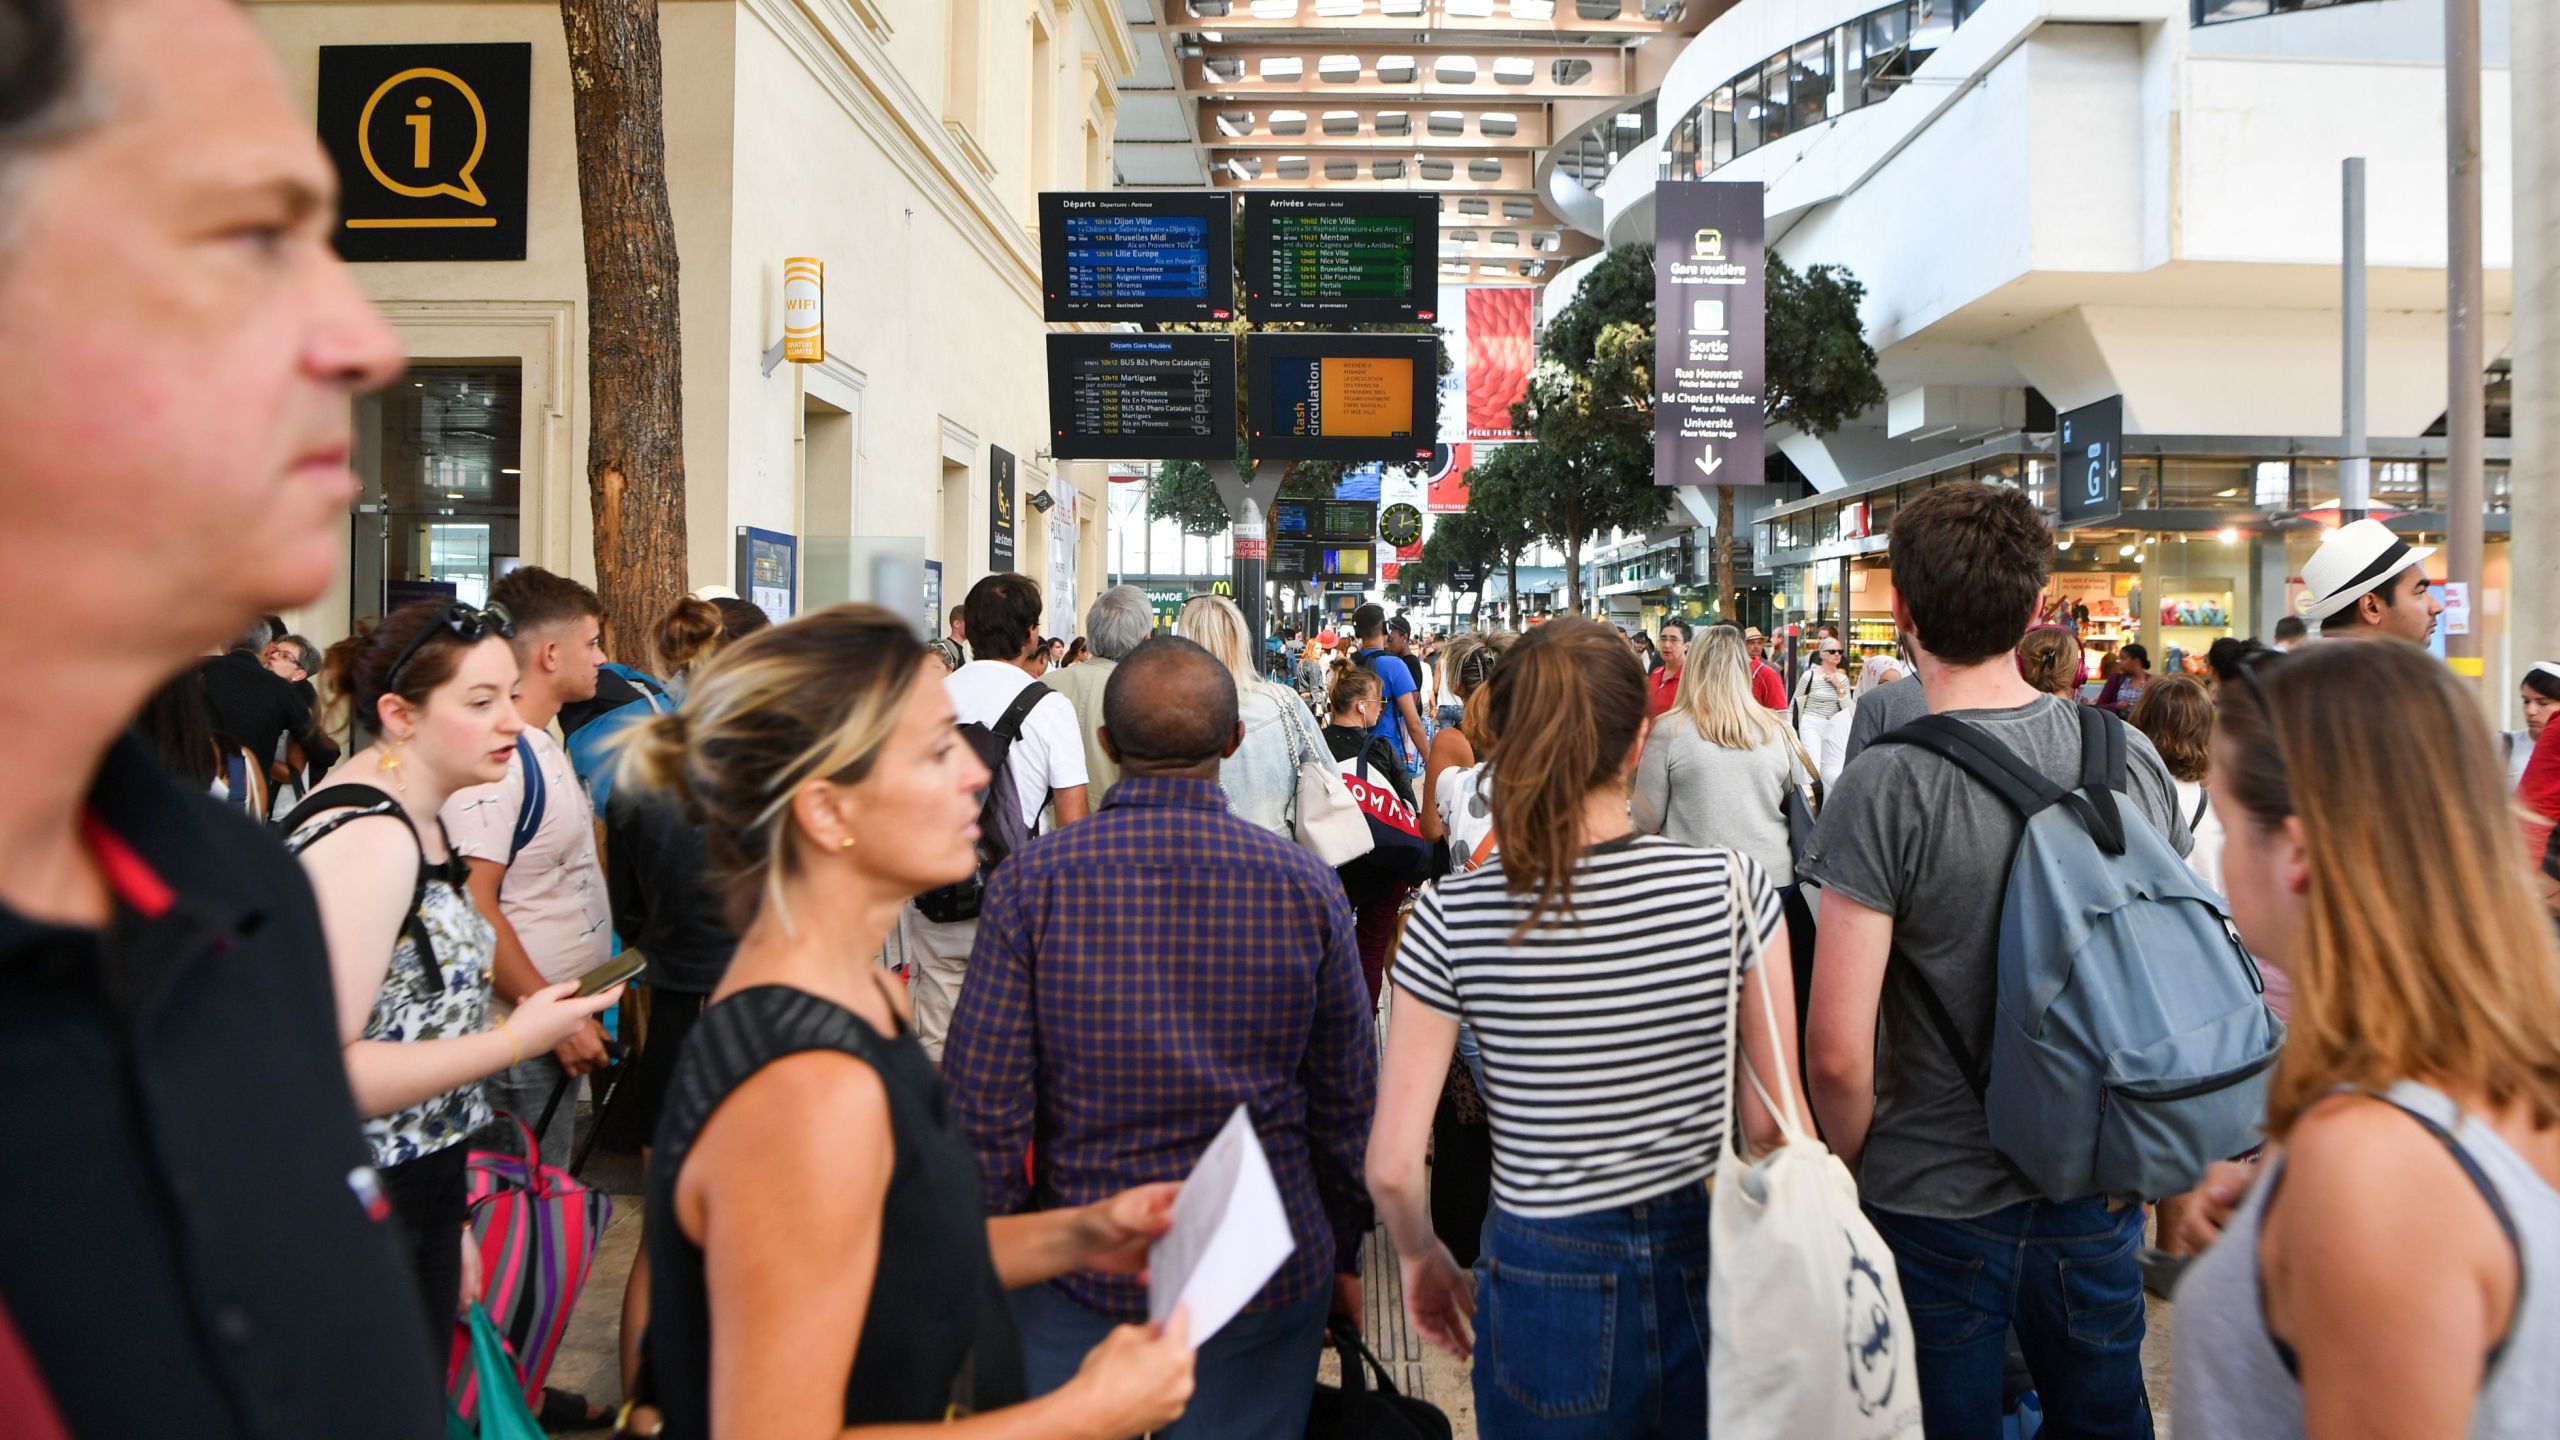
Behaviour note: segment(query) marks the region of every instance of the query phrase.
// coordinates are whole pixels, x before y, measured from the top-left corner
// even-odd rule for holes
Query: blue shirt
[[[1401,660],[1382,649],[1371,649],[1359,653],[1359,662],[1382,681],[1383,693],[1380,717],[1372,733],[1388,742],[1392,752],[1401,760],[1406,753],[1401,738],[1402,721],[1399,698],[1417,694],[1418,687],[1410,671]],[[1421,738],[1416,736],[1414,748],[1419,751]]]
[[[1376,1040],[1351,911],[1337,876],[1309,851],[1232,815],[1216,781],[1124,774],[1092,817],[1035,840],[994,873],[945,1052],[943,1074],[953,1109],[977,1151],[990,1215],[1081,1206],[1141,1183],[1182,1180],[1239,1103],[1246,1105],[1280,1191],[1298,1247],[1248,1310],[1295,1305],[1356,1268],[1371,1215],[1361,1168],[1376,1092]],[[1082,1305],[1126,1322],[1145,1318],[1146,1290],[1132,1278],[1076,1272],[1053,1283]]]

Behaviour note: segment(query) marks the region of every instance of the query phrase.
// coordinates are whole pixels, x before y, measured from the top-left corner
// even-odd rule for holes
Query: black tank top
[[[704,1252],[684,1235],[675,1213],[676,1187],[692,1142],[726,1098],[767,1064],[806,1050],[835,1050],[854,1056],[875,1069],[887,1093],[896,1151],[885,1199],[879,1258],[844,1404],[844,1423],[927,1423],[1016,1403],[1025,1397],[1020,1352],[990,1254],[977,1160],[950,1116],[936,1069],[910,1032],[884,1039],[863,1020],[835,1003],[795,988],[762,985],[710,1005],[685,1043],[656,1136],[645,1233],[651,1265],[652,1311],[644,1342],[650,1385],[675,1440],[710,1436],[711,1339]]]

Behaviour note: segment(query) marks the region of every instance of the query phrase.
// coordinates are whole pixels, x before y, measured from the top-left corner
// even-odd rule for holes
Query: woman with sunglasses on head
[[[2189,1236],[2219,1235],[2177,1292],[2175,1430],[2182,1440],[2311,1436],[2547,1437],[2560,1404],[2560,956],[2518,858],[2499,760],[2474,700],[2447,669],[2414,645],[2326,644],[2244,666],[2219,694],[2211,803],[2223,820],[2230,911],[2250,951],[2287,968],[2293,980],[2292,1025],[2269,1096],[2266,1132],[2283,1153],[2267,1162],[2235,1215],[2227,1209],[2239,1167],[2215,1167]]]
[[[477,1283],[466,1279],[477,1249],[468,1243],[463,1141],[492,1119],[477,1081],[565,1040],[586,1019],[619,1001],[619,987],[583,1000],[569,981],[538,991],[495,1029],[487,1025],[496,935],[465,893],[465,872],[437,816],[452,793],[499,778],[523,726],[511,698],[518,674],[503,615],[449,602],[420,601],[332,646],[324,664],[329,691],[373,742],[348,757],[286,820],[287,848],[299,857],[313,887],[329,951],[341,1038],[373,1170],[412,1255],[439,1365],[449,1347],[455,1310]]]
[[[651,1289],[644,1379],[671,1438],[834,1435],[875,1426],[936,1426],[953,1440],[1114,1440],[1170,1424],[1188,1402],[1193,1366],[1186,1319],[1114,1331],[1064,1388],[1023,1404],[1023,1364],[1003,1293],[1081,1267],[1135,1273],[1169,1223],[1174,1185],[1143,1186],[1087,1208],[987,1219],[976,1158],[950,1116],[936,1071],[914,1034],[905,993],[874,959],[912,897],[975,872],[978,802],[990,774],[958,732],[942,675],[903,617],[873,605],[824,610],[742,640],[699,678],[682,709],[635,726],[617,788],[665,792],[704,828],[738,946],[679,1061],[653,1148],[646,1229]]]

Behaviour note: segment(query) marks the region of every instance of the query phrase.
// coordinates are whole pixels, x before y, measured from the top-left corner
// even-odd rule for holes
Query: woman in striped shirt
[[[1392,976],[1397,992],[1367,1163],[1369,1187],[1401,1255],[1408,1317],[1423,1336],[1462,1358],[1483,1338],[1473,1383],[1483,1440],[1551,1434],[1696,1437],[1706,1430],[1708,1190],[1729,1101],[1727,1012],[1768,984],[1781,1037],[1795,1034],[1788,967],[1758,967],[1757,955],[1788,953],[1778,897],[1767,875],[1745,856],[1634,834],[1627,809],[1646,726],[1644,680],[1624,642],[1595,622],[1562,619],[1537,628],[1495,670],[1486,699],[1504,747],[1492,794],[1499,858],[1485,869],[1444,880],[1412,914]],[[1423,1145],[1462,1018],[1479,1037],[1494,1144],[1494,1210],[1473,1277],[1460,1272],[1425,1215]],[[1759,1074],[1793,1073],[1793,1045],[1752,1024],[1742,1043]],[[1744,1086],[1742,1122],[1755,1143],[1775,1140],[1775,1124]]]

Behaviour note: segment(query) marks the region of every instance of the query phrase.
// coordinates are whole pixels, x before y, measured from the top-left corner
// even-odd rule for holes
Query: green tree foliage
[[[1584,544],[1610,530],[1643,530],[1658,524],[1668,515],[1671,493],[1653,483],[1652,393],[1654,255],[1650,245],[1632,245],[1614,251],[1593,269],[1571,303],[1547,324],[1544,356],[1530,379],[1527,401],[1514,409],[1514,422],[1534,439],[1503,450],[1533,450],[1535,456],[1506,461],[1493,476],[1498,505],[1532,523],[1537,534],[1565,550],[1568,605],[1578,613],[1582,609],[1581,557]]]
[[[1439,516],[1423,546],[1421,558],[1402,567],[1402,579],[1438,590],[1450,585],[1453,570],[1472,569],[1480,579],[1473,592],[1477,597],[1470,614],[1481,612],[1482,577],[1498,567],[1516,563],[1517,548],[1505,549],[1505,539],[1492,519],[1472,507],[1468,511]]]

